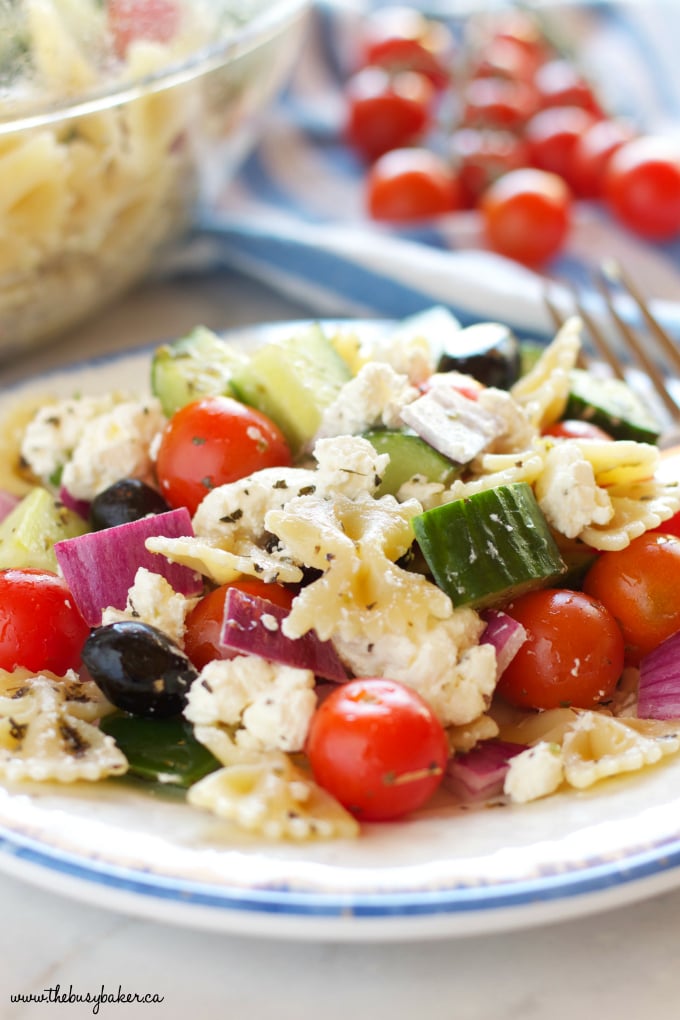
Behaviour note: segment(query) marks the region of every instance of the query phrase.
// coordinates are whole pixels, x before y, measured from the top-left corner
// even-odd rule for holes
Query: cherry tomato
[[[498,13],[494,18],[492,39],[510,39],[517,45],[522,47],[526,55],[533,63],[536,69],[552,55],[550,47],[536,20],[527,12],[514,9]]]
[[[115,53],[120,57],[124,57],[130,44],[137,39],[142,39],[162,43],[167,43],[172,40],[179,30],[181,18],[180,8],[175,0],[108,0],[107,9],[108,28],[111,36]]]
[[[680,538],[670,534],[648,532],[635,539],[621,551],[603,552],[585,576],[583,589],[602,602],[616,619],[623,633],[626,647],[626,659],[629,664],[637,665],[641,658],[680,628]]]
[[[272,583],[268,584],[256,578],[243,577],[233,582],[220,586],[202,598],[187,615],[185,635],[185,652],[195,667],[200,670],[209,662],[215,659],[231,658],[233,653],[220,644],[225,602],[230,588],[236,588],[244,593],[267,599],[282,608],[290,610],[294,596],[292,592],[278,584]]]
[[[538,266],[558,253],[566,242],[571,220],[571,194],[562,177],[539,169],[526,168],[509,172],[492,184],[482,197],[480,205],[487,242],[493,250],[530,266]]]
[[[584,109],[574,106],[560,106],[539,111],[526,123],[525,134],[529,149],[531,165],[544,170],[560,175],[569,183],[573,151],[581,135],[595,123],[594,117]]]
[[[419,220],[454,211],[461,206],[460,189],[456,178],[446,161],[433,152],[423,148],[394,149],[380,157],[371,168],[366,183],[366,203],[369,214],[373,219],[398,223]]]
[[[10,671],[18,667],[24,667],[35,673],[47,670],[61,676],[71,669],[79,669],[81,651],[90,631],[77,608],[66,582],[55,574],[31,568],[11,568],[0,571],[0,668]]]
[[[546,62],[539,67],[535,74],[534,81],[542,107],[566,106],[575,106],[580,107],[599,117],[603,113],[592,86],[568,59],[558,58]]]
[[[316,711],[311,723],[306,749],[316,781],[339,800],[350,812],[362,820],[386,820],[399,817],[418,808],[427,801],[440,784],[449,753],[445,731],[425,701],[412,689],[387,679],[366,678],[350,681],[335,688]]]
[[[500,77],[528,82],[532,81],[536,67],[535,60],[519,40],[509,37],[498,37],[492,39],[483,46],[479,57],[470,69],[469,73],[470,77]]]
[[[613,437],[604,430],[593,423],[577,419],[566,419],[548,426],[542,430],[544,435],[567,439],[589,439],[603,441],[613,441]]]
[[[353,148],[371,162],[387,151],[416,142],[427,130],[431,122],[431,111],[434,94],[433,86],[426,77],[415,72],[407,71],[391,74],[380,68],[368,67],[360,71],[349,80],[346,87],[347,113],[346,136]]]
[[[444,23],[427,17],[414,8],[406,6],[394,6],[375,9],[363,19],[361,34],[361,64],[380,66],[392,71],[413,70],[425,75],[438,90],[445,87],[449,81],[454,60],[455,46],[453,35]]]
[[[603,119],[594,123],[580,135],[572,149],[568,174],[568,180],[575,193],[581,198],[601,198],[604,175],[610,158],[624,143],[633,139],[634,135],[632,128],[620,121]]]
[[[658,241],[671,239],[680,233],[680,143],[673,139],[647,135],[621,145],[608,162],[603,181],[603,193],[614,215],[631,230],[649,239]]]
[[[482,77],[470,80],[463,91],[462,100],[463,105],[462,122],[464,126],[475,127],[491,127],[516,130],[522,127],[536,110],[536,98],[534,88],[524,81],[497,77]]]
[[[233,399],[223,396],[210,396],[187,404],[175,413],[166,425],[161,437],[156,464],[156,472],[161,492],[171,507],[186,506],[192,514],[209,491],[218,486],[233,481],[266,467],[288,466],[292,463],[290,450],[280,429],[264,414]]]
[[[511,132],[497,129],[484,129],[462,128],[453,133],[451,140],[451,152],[456,169],[461,191],[461,202],[468,209],[476,206],[481,196],[495,179],[512,170],[527,166],[529,161],[528,145],[521,137]]]
[[[517,598],[505,607],[505,611],[524,626],[528,637],[499,679],[497,691],[505,700],[518,707],[548,709],[569,705],[582,708],[591,708],[606,699],[614,690],[624,665],[624,640],[615,620],[605,606],[595,598],[578,591],[549,588],[528,593]]]

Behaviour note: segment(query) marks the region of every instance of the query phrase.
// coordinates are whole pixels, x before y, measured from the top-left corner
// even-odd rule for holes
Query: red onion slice
[[[163,556],[146,551],[145,544],[148,537],[159,536],[171,538],[194,535],[191,517],[186,507],[177,509],[57,542],[54,547],[59,567],[86,622],[90,627],[100,625],[103,608],[125,609],[128,590],[132,585],[138,568],[143,567],[166,578],[175,591],[188,596],[200,593],[203,587],[201,576],[188,567],[168,562]]]
[[[472,803],[490,799],[503,793],[504,782],[511,758],[527,749],[526,745],[497,740],[490,740],[481,742],[468,752],[455,754],[447,764],[442,786],[464,803]]]
[[[638,717],[646,719],[673,719],[680,718],[680,630],[663,642],[641,660],[637,711]]]
[[[321,641],[313,630],[297,639],[288,638],[282,633],[281,624],[288,614],[287,610],[263,598],[245,593],[236,588],[231,588],[227,594],[220,642],[229,649],[255,655],[283,664],[313,671],[315,675],[328,680],[343,682],[348,679],[346,671],[331,641]]]
[[[497,676],[499,677],[507,667],[527,638],[527,633],[523,625],[504,612],[492,609],[481,611],[480,615],[486,622],[486,627],[481,636],[480,643],[488,643],[493,645],[496,651],[497,667]]]

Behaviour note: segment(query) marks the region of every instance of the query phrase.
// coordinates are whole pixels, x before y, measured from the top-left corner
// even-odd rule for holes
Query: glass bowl
[[[256,139],[261,115],[284,85],[302,43],[308,0],[239,0],[187,0],[185,23],[169,40],[159,21],[139,27],[140,37],[112,46],[109,25],[103,26],[108,6],[92,0],[0,0],[0,358],[5,359],[57,336],[95,312],[147,274],[164,250],[189,227],[198,200],[209,204],[230,179]],[[159,16],[180,0],[141,0]],[[140,7],[140,0],[108,0],[109,7]]]

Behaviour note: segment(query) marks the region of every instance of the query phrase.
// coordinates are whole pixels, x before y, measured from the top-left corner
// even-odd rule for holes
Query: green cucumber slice
[[[294,334],[269,343],[256,350],[246,363],[236,369],[232,378],[232,385],[238,398],[266,414],[281,428],[293,452],[297,453],[313,438],[319,427],[323,410],[335,400],[341,388],[351,377],[351,371],[319,324],[314,324]]]
[[[164,413],[169,417],[181,407],[204,396],[225,395],[234,396],[230,380],[235,369],[246,361],[246,356],[206,327],[199,326],[186,336],[171,343],[160,346],[153,354],[151,368],[151,390],[160,400]]]
[[[654,444],[658,442],[661,430],[659,424],[650,413],[639,396],[623,380],[616,378],[597,378],[582,369],[573,369],[571,375],[571,384],[568,402],[562,417],[588,421],[600,427],[615,439],[632,440]]]
[[[82,535],[89,530],[87,523],[77,514],[68,508],[43,487],[36,487],[30,491],[0,524],[0,569],[11,568],[33,568],[57,572],[57,562],[53,547],[57,541]]]
[[[389,464],[384,474],[382,483],[376,492],[377,499],[386,494],[396,495],[400,487],[416,475],[423,477],[428,481],[448,485],[462,469],[459,465],[455,465],[416,434],[395,430],[372,430],[363,434],[363,438],[367,439],[380,454],[387,453],[390,458]]]
[[[413,526],[420,549],[437,584],[448,594],[455,606],[467,605],[478,608],[508,600],[521,593],[557,580],[567,569],[531,487],[522,482],[485,490],[429,510],[414,518]]]
[[[147,781],[187,788],[209,773],[219,768],[220,764],[208,749],[195,739],[191,725],[182,718],[148,719],[121,713],[116,713],[102,718],[100,725],[102,731],[112,736],[129,762],[129,773]]]

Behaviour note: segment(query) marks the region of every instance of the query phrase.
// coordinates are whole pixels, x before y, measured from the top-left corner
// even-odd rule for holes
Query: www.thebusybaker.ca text
[[[53,987],[44,989],[40,992],[34,993],[22,993],[10,994],[10,1002],[15,1003],[43,1003],[47,1004],[80,1003],[92,1004],[92,1014],[97,1015],[102,1004],[136,1003],[141,1004],[157,1004],[163,1002],[164,997],[156,993],[148,993],[128,992],[123,990],[120,984],[116,992],[107,992],[103,984],[99,992],[76,992],[70,984],[68,991],[62,991],[62,985],[58,984]]]

